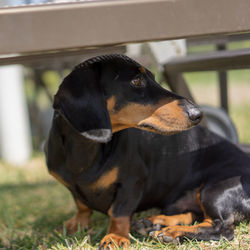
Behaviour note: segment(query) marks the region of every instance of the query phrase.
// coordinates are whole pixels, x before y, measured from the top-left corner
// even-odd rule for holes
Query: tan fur
[[[120,124],[119,119],[116,118],[123,115],[122,113],[115,113],[114,107],[115,107],[116,102],[116,98],[113,96],[107,100],[107,107],[110,117],[112,128],[112,132],[114,133],[123,129],[125,129],[129,127],[131,127],[125,124]]]
[[[197,234],[199,233],[199,229],[203,227],[211,227],[213,226],[213,222],[212,220],[207,214],[203,205],[201,201],[200,193],[201,187],[196,194],[197,200],[203,212],[204,216],[204,221],[201,223],[196,225],[188,226],[170,225],[166,227],[159,231],[155,231],[154,233],[154,237],[156,237],[160,234],[163,233],[164,236],[169,236],[173,238],[173,239],[182,236],[186,234],[184,233],[192,233]],[[162,217],[163,221],[167,223],[166,218]],[[157,218],[154,221],[154,223],[158,221],[156,221]],[[171,216],[165,216],[168,217],[173,217]],[[175,216],[179,216],[181,215],[177,215]],[[158,222],[158,223],[162,224],[159,222]],[[192,223],[187,223],[190,224]]]
[[[146,69],[143,67],[139,67],[139,71],[144,74],[146,73]]]
[[[155,132],[155,129],[166,133],[170,132],[181,131],[186,129],[190,127],[189,120],[187,116],[179,105],[179,100],[170,101],[162,101],[154,105],[145,105],[133,103],[130,103],[117,112],[113,109],[115,105],[115,97],[108,98],[107,105],[108,109],[112,126],[113,133],[118,131],[124,129],[132,127],[138,127],[143,124],[151,125],[154,129],[153,132]],[[151,130],[153,129],[147,128],[141,128],[147,130]]]
[[[112,212],[113,208],[112,204],[111,207],[108,209],[107,214],[111,217],[113,217],[113,213]]]
[[[91,183],[91,188],[94,189],[96,189],[107,188],[117,180],[118,174],[118,167],[116,167],[111,170],[107,172],[103,175],[95,182],[92,185]]]
[[[158,108],[153,112],[151,116],[141,121],[140,121],[139,125],[144,124],[148,124],[152,126],[157,128],[163,132],[167,131],[171,132],[172,131],[178,131],[186,129],[189,127],[187,123],[189,122],[187,118],[187,117],[182,109],[179,105],[179,101],[175,100],[166,104],[162,103],[162,105],[160,104]]]
[[[130,224],[130,218],[129,216],[123,217],[112,217],[111,215],[110,219],[110,223],[108,233],[102,240],[100,243],[100,247],[101,246],[105,249],[108,247],[112,249],[116,249],[116,246],[121,247],[124,249],[128,248],[130,244],[129,238]]]
[[[105,250],[110,249],[118,249],[117,246],[118,246],[120,250],[120,248],[125,249],[129,249],[130,244],[130,240],[126,237],[112,233],[108,233],[101,241],[99,245],[103,247],[101,249]]]
[[[197,192],[196,194],[196,198],[199,205],[203,213],[205,219],[210,219],[210,218],[207,214],[203,205],[201,201],[201,192],[200,194],[201,191],[202,185]]]
[[[111,96],[107,101],[107,108],[109,113],[111,113],[115,110],[114,109],[116,103],[116,100],[114,96]]]
[[[130,103],[117,112],[112,114],[111,112],[110,117],[113,131],[119,129],[119,130],[131,127],[135,127],[138,123],[138,122],[146,117],[150,116],[153,113],[154,109],[151,105],[143,105],[134,103]]]
[[[130,217],[111,217],[110,219],[110,223],[108,233],[113,233],[121,235],[125,237],[128,237],[130,229]]]
[[[189,225],[187,224],[192,224],[195,218],[195,215],[191,212],[187,212],[189,213],[173,215],[172,216],[160,215],[153,216],[147,219],[149,220],[154,224],[160,224],[166,226],[174,226],[180,224],[184,224]]]
[[[199,229],[203,227],[212,227],[213,225],[212,220],[210,219],[206,219],[201,223],[196,225],[188,226],[181,226],[175,225],[177,226],[172,226],[166,227],[159,231],[155,231],[154,235],[156,238],[159,234],[163,233],[163,235],[172,237],[174,239],[181,236],[185,235],[185,233],[192,233],[196,234],[199,233]]]

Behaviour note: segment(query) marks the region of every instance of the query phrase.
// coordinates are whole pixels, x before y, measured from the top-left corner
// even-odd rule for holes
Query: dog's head
[[[77,131],[87,138],[100,142],[108,142],[111,138],[113,133],[122,129],[133,127],[167,135],[176,133],[190,128],[200,122],[202,114],[199,108],[188,100],[166,90],[157,84],[152,73],[136,62],[129,58],[123,55],[105,55],[90,59],[77,66],[63,81],[55,97],[53,107],[61,113]]]

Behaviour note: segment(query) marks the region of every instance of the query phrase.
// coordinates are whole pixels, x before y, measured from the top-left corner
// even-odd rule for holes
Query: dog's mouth
[[[154,124],[140,123],[137,126],[137,128],[148,131],[159,134],[166,135],[172,135],[180,132],[182,131],[187,129],[183,129],[177,130],[179,129],[170,130],[166,130],[153,125]]]

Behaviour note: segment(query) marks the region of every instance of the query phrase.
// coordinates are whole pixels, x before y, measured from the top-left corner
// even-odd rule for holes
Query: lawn
[[[0,201],[0,249],[95,249],[99,241],[105,234],[108,223],[108,219],[105,215],[95,212],[92,218],[92,227],[88,233],[84,232],[79,232],[75,235],[70,237],[63,234],[58,233],[57,230],[62,224],[64,220],[72,216],[75,210],[74,203],[68,191],[63,186],[52,179],[48,174],[45,165],[43,156],[35,156],[29,163],[22,167],[16,167],[0,163]],[[250,249],[250,226],[246,223],[241,223],[236,229],[235,237],[233,241],[229,242],[224,239],[218,242],[213,241],[209,242],[186,241],[182,244],[176,245],[172,243],[164,245],[149,238],[142,237],[132,230],[131,235],[132,249],[230,249]],[[138,218],[157,212],[154,210],[135,215]]]

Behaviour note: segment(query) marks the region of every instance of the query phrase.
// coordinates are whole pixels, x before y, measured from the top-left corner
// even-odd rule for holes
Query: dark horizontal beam
[[[26,66],[35,66],[36,64],[40,67],[42,65],[47,68],[55,66],[56,67],[62,63],[66,63],[68,62],[72,64],[74,62],[78,63],[83,61],[91,57],[103,54],[118,53],[125,53],[126,50],[124,46],[111,47],[104,47],[96,49],[77,49],[71,50],[53,51],[45,53],[37,53],[17,55],[8,55],[0,57],[0,65],[22,64]]]
[[[250,33],[241,33],[239,34],[221,35],[214,36],[210,36],[195,38],[191,38],[187,39],[186,43],[188,47],[190,47],[199,45],[216,44],[214,45],[221,44],[232,42],[236,42],[250,40]]]
[[[184,57],[180,57],[176,58],[165,64],[166,70],[172,73],[190,72],[205,71],[213,71],[228,70],[239,69],[250,68],[250,49],[244,49],[240,50],[236,50],[218,51],[201,54],[189,55]]]

